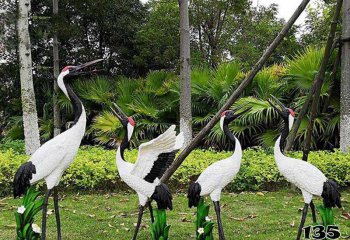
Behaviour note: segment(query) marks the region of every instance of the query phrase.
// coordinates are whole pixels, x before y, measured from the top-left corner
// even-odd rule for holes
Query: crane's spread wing
[[[175,125],[172,125],[168,130],[156,138],[146,143],[140,144],[137,160],[131,172],[131,174],[145,179],[146,175],[148,180],[153,180],[159,176],[158,174],[164,173],[165,169],[163,169],[162,164],[167,165],[169,160],[171,164],[171,159],[174,159],[175,153],[172,152],[181,148],[184,140],[182,132],[176,137]]]
[[[177,152],[178,152],[178,150],[174,150],[174,151],[167,153],[161,153],[158,157],[153,166],[151,170],[146,176],[144,179],[148,182],[152,183],[157,178],[161,178],[165,172],[174,160]]]

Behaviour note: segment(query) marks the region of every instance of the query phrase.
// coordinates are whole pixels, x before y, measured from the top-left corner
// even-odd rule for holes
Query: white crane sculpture
[[[86,115],[83,104],[75,93],[70,85],[67,81],[74,79],[80,75],[87,74],[81,70],[104,59],[99,59],[77,66],[67,66],[62,70],[57,79],[59,87],[72,103],[75,117],[73,126],[69,129],[43,144],[30,158],[27,162],[20,166],[15,175],[13,184],[14,198],[19,197],[24,194],[30,186],[44,179],[47,186],[47,191],[44,199],[42,219],[42,239],[46,240],[46,224],[48,199],[52,190],[54,193],[54,204],[57,227],[57,239],[61,239],[61,232],[58,199],[58,192],[57,187],[64,172],[70,165],[76,155],[82,139],[85,133],[86,121]]]
[[[316,218],[315,207],[312,200],[314,196],[320,196],[323,198],[324,206],[327,208],[337,207],[341,208],[341,196],[338,190],[338,186],[336,182],[326,178],[324,174],[317,168],[313,165],[305,161],[292,158],[283,155],[284,143],[292,127],[295,115],[293,110],[284,106],[276,97],[272,96],[281,109],[280,109],[270,101],[269,102],[272,107],[277,111],[284,121],[284,127],[279,138],[277,140],[274,147],[274,155],[277,166],[280,172],[287,180],[289,182],[293,184],[301,190],[304,200],[304,206],[296,240],[300,240],[309,205],[312,212],[313,221],[316,222]]]
[[[188,203],[190,208],[194,206],[197,207],[200,200],[202,196],[210,195],[214,205],[217,217],[219,237],[220,240],[224,240],[225,239],[220,213],[220,206],[219,202],[221,197],[221,192],[224,187],[229,184],[239,171],[241,163],[242,155],[242,151],[241,146],[239,141],[231,132],[228,127],[229,123],[234,120],[242,114],[251,109],[248,109],[243,112],[236,115],[232,110],[224,111],[221,116],[220,122],[220,126],[222,130],[232,143],[236,147],[233,155],[228,158],[214,163],[205,169],[198,178],[196,182],[192,183],[189,187],[188,192]]]
[[[134,130],[135,124],[134,120],[130,117],[127,117],[119,107],[115,103],[112,109],[117,118],[121,121],[126,133],[116,153],[116,160],[118,171],[120,176],[127,185],[137,192],[140,206],[138,220],[133,237],[134,240],[136,239],[143,215],[144,208],[147,204],[150,211],[152,222],[154,221],[153,217],[151,201],[155,199],[158,209],[172,209],[172,196],[170,191],[166,185],[160,182],[160,179],[166,170],[174,160],[176,152],[182,147],[184,140],[183,134],[181,133],[176,136],[175,125],[173,125],[166,131],[155,139],[140,145],[137,159],[135,164],[133,164],[124,160],[124,150],[129,147],[130,141]]]

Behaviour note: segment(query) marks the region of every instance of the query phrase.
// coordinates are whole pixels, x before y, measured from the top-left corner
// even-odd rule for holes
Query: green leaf
[[[21,223],[21,215],[20,217],[19,213],[16,212],[15,215],[16,224],[18,229],[20,228],[22,224]]]
[[[171,225],[167,225],[164,230],[164,238],[167,239],[168,239],[170,229]]]
[[[25,222],[29,222],[28,220],[32,218],[33,216],[34,218],[32,211],[32,210],[34,206],[34,202],[31,202],[26,208],[26,209],[23,215],[24,221]]]
[[[27,237],[25,236],[27,236],[27,232],[30,231],[31,225],[31,223],[28,223],[24,226],[23,231],[23,236]]]

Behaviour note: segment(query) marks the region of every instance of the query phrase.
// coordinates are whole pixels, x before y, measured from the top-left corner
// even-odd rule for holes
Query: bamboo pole
[[[200,142],[208,133],[215,125],[219,120],[221,113],[229,108],[235,102],[246,87],[248,85],[252,82],[253,79],[263,66],[278,46],[304,10],[310,1],[311,0],[303,0],[281,31],[273,41],[267,49],[262,56],[254,66],[247,76],[233,93],[227,101],[223,106],[213,117],[208,123],[196,136],[192,141],[180,154],[174,161],[172,165],[168,169],[163,176],[161,180],[163,182],[167,182],[173,174],[178,168],[189,154],[195,149]]]
[[[328,63],[331,56],[333,41],[334,43],[335,34],[338,23],[339,18],[343,0],[337,0],[336,8],[331,25],[331,27],[326,45],[324,56],[322,61],[321,66],[316,78],[316,88],[312,99],[311,112],[306,135],[303,152],[303,161],[307,161],[310,150],[312,133],[313,132],[314,122],[318,111],[318,104],[320,97],[321,91],[325,76]]]

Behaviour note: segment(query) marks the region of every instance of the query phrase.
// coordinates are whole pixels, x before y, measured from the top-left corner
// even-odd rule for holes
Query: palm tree
[[[137,125],[135,129],[135,137],[131,144],[134,145],[144,140],[148,140],[156,136],[161,132],[163,132],[170,126],[177,121],[178,117],[179,96],[178,92],[177,79],[173,73],[162,71],[155,71],[149,73],[145,79],[137,79],[121,78],[112,84],[111,81],[102,78],[80,84],[79,91],[80,96],[92,103],[98,104],[104,111],[94,118],[93,122],[87,133],[93,135],[95,140],[101,143],[111,146],[116,146],[121,139],[120,136],[123,136],[123,130],[121,125],[116,123],[117,120],[109,110],[111,102],[115,102],[126,110],[127,114],[137,121]]]
[[[110,102],[115,102],[124,109],[138,122],[135,131],[136,136],[132,144],[136,145],[143,141],[153,138],[173,124],[179,122],[179,102],[180,90],[178,76],[171,72],[163,71],[155,71],[149,73],[146,78],[133,79],[122,77],[114,79],[100,77],[92,80],[77,82],[75,88],[79,90],[79,95],[83,98],[92,123],[88,129],[87,134],[96,141],[102,144],[115,147],[121,139],[123,131],[117,120],[110,111]],[[322,49],[311,47],[297,53],[295,57],[287,60],[285,65],[274,65],[261,70],[244,92],[241,98],[230,108],[234,110],[239,108],[252,109],[240,117],[229,129],[242,140],[243,146],[250,146],[261,145],[265,147],[272,146],[278,135],[276,128],[277,113],[272,109],[267,100],[271,94],[277,97],[297,111],[301,108],[317,71],[322,57]],[[212,117],[216,112],[220,108],[246,75],[241,69],[238,62],[221,64],[217,69],[212,70],[205,68],[193,69],[191,75],[193,126],[194,132],[198,132]],[[338,78],[333,78],[328,71],[326,80],[322,90],[319,112],[314,129],[313,148],[332,148],[339,145],[339,87]],[[205,139],[203,147],[210,147],[218,149],[226,149],[231,147],[217,125],[210,132]],[[299,147],[305,138],[308,116],[305,116],[300,127],[295,146]],[[60,105],[67,116],[71,111],[70,107],[65,100],[60,98]],[[328,91],[331,86],[333,91]]]

